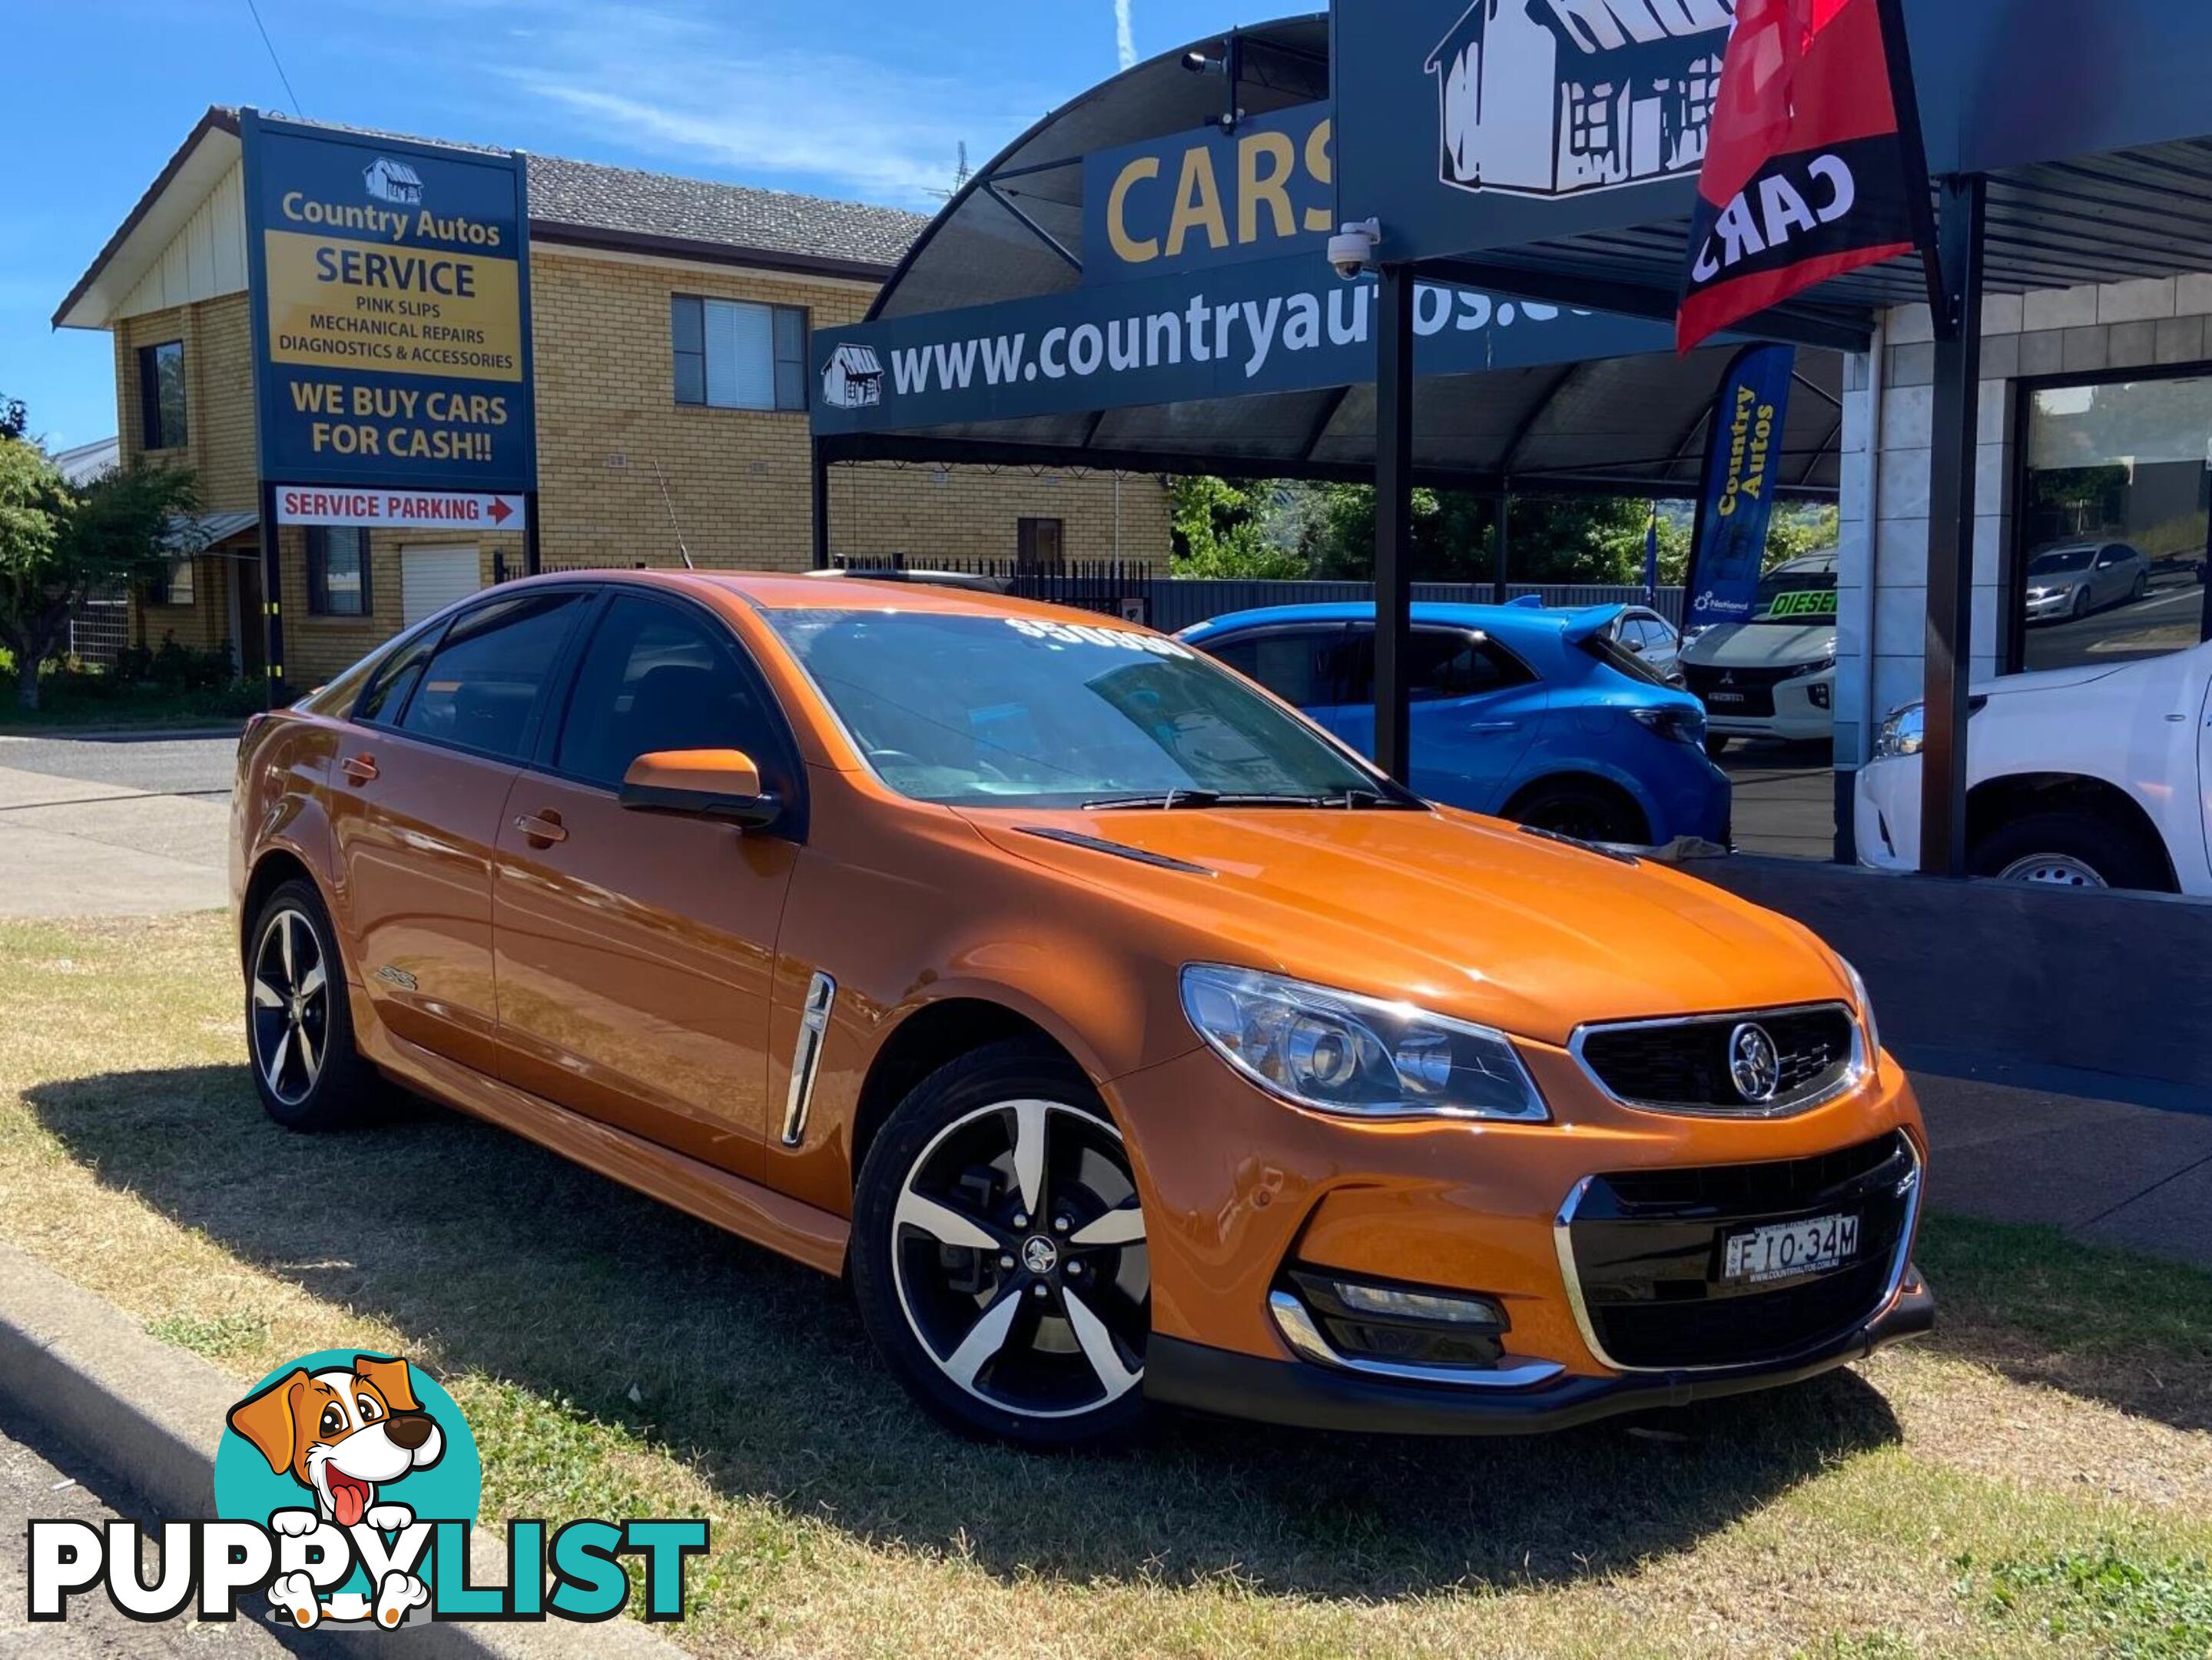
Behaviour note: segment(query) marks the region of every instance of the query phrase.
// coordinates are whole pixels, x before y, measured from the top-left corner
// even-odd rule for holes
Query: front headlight
[[[1882,722],[1874,749],[1876,759],[1917,755],[1921,751],[1924,725],[1924,703],[1917,700],[1893,709]]]
[[[1193,963],[1181,971],[1183,1011],[1200,1036],[1233,1067],[1274,1095],[1315,1110],[1363,1117],[1436,1116],[1538,1122],[1548,1118],[1547,1110],[1509,1040],[1499,1032],[1419,1009],[1250,970]]]
[[[1844,970],[1861,1018],[1867,1050],[1867,1066],[1870,1074],[1879,1074],[1881,1049],[1878,1026],[1871,1000],[1863,978],[1852,964],[1838,956],[1837,959]]]
[[[1783,678],[1792,680],[1813,677],[1826,673],[1835,669],[1837,660],[1832,654],[1814,661],[1791,666],[1784,674]]]

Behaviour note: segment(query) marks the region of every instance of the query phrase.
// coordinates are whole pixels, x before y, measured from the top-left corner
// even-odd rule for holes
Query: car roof
[[[1767,575],[1822,574],[1836,571],[1838,567],[1840,549],[1820,551],[1788,561],[1767,572]]]
[[[1564,632],[1569,621],[1593,609],[1614,609],[1618,607],[1544,609],[1529,606],[1415,600],[1410,608],[1413,622],[1471,629],[1503,635]],[[1179,637],[1192,639],[1253,627],[1374,621],[1376,607],[1370,601],[1341,601],[1267,606],[1226,613],[1184,629]]]
[[[1142,626],[1096,612],[1004,594],[930,582],[848,577],[832,582],[803,573],[610,568],[547,574],[501,586],[503,591],[532,585],[585,581],[659,591],[735,596],[763,611],[803,610],[1005,617],[1011,616],[1136,629]]]

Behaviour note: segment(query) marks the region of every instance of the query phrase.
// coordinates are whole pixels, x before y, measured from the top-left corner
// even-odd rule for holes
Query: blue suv
[[[1415,603],[1410,678],[1413,787],[1429,800],[1593,841],[1654,846],[1686,835],[1726,844],[1730,818],[1730,781],[1705,755],[1705,714],[1695,697],[1669,686],[1611,635],[1622,606],[1554,611],[1518,604],[1503,606]],[[1374,608],[1371,604],[1321,604],[1263,608],[1225,615],[1189,628],[1178,635],[1268,689],[1365,754],[1374,752]]]

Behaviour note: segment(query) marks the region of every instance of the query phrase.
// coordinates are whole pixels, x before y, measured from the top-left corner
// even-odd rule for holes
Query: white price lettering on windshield
[[[1009,627],[1024,636],[1066,644],[1087,644],[1165,657],[1190,658],[1195,654],[1180,642],[1158,635],[1088,624],[1071,624],[1022,617],[1006,618]]]

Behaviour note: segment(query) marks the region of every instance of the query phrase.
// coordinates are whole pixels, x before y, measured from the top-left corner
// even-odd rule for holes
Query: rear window
[[[1605,633],[1585,637],[1580,643],[1583,650],[1603,664],[1632,678],[1653,685],[1666,687],[1670,684],[1640,656]]]

